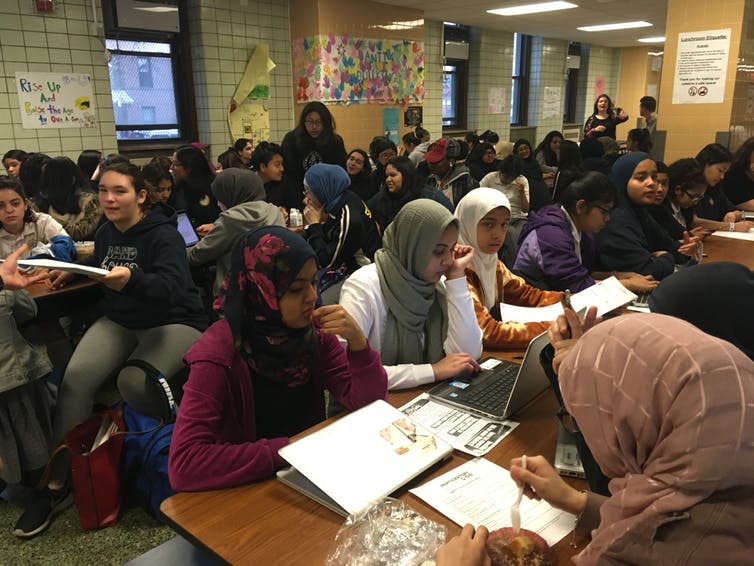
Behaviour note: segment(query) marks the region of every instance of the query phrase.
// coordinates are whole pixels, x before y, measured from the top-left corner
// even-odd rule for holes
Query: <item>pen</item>
[[[573,310],[573,307],[571,303],[571,291],[568,289],[566,289],[561,299],[561,303],[563,307],[565,315],[565,309]],[[567,331],[564,336],[565,339],[570,338],[571,334],[570,327],[569,328],[567,319],[566,318]]]

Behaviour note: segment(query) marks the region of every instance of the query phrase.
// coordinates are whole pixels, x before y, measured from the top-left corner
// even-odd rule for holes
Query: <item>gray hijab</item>
[[[446,208],[433,200],[417,199],[405,205],[385,231],[382,248],[375,253],[375,261],[381,289],[388,310],[385,333],[381,353],[382,362],[387,365],[433,363],[445,357],[443,345],[447,331],[447,307],[443,287],[425,282],[421,277],[433,250],[448,225],[458,226],[458,222]],[[419,338],[419,332],[424,332],[424,348]]]
[[[211,185],[212,191],[216,199],[228,208],[231,208],[241,203],[262,200],[266,199],[266,193],[262,182],[259,176],[255,173],[251,171],[238,168],[232,168],[221,171],[217,174]]]

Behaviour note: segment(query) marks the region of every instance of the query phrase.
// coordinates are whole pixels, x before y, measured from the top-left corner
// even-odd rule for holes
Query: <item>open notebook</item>
[[[358,513],[397,490],[409,481],[452,454],[452,447],[414,423],[399,410],[380,400],[345,416],[326,427],[312,433],[280,449],[280,453],[294,468],[278,471],[278,479],[331,509],[344,516]]]

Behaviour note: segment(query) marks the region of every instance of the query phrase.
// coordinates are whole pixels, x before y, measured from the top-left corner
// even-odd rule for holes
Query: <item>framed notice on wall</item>
[[[22,125],[26,129],[71,128],[94,127],[96,120],[91,76],[86,74],[66,73],[15,72],[15,79]]]
[[[731,28],[723,29],[679,33],[672,102],[674,104],[688,104],[721,103],[724,99],[730,44]]]

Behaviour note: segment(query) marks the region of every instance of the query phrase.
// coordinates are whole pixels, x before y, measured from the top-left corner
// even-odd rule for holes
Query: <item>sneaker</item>
[[[33,500],[27,505],[23,513],[16,523],[13,534],[21,538],[30,538],[42,532],[49,527],[53,516],[69,507],[73,501],[73,495],[69,487],[65,487],[59,490],[52,490],[47,488],[37,493]]]

